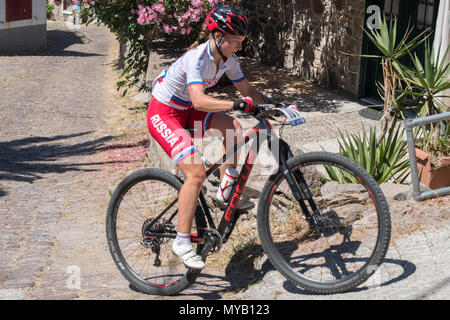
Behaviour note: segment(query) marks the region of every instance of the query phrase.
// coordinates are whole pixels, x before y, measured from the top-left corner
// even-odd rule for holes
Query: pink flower
[[[138,24],[143,25],[144,23],[145,22],[143,17],[141,15],[137,20]]]
[[[164,24],[163,27],[165,33],[170,34],[174,31],[177,30],[177,27],[173,26],[170,26],[166,24]]]
[[[160,4],[154,4],[153,6],[152,4],[152,9],[161,13],[165,13],[165,9],[164,5]]]

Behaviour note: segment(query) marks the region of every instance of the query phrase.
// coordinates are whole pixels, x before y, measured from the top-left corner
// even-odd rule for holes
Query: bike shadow
[[[236,251],[223,272],[212,269],[205,268],[193,285],[171,299],[191,299],[218,300],[230,298],[235,294],[244,292],[252,286],[262,285],[261,293],[269,286],[273,292],[282,290],[286,293],[310,296],[319,295],[302,289],[279,274],[276,278],[282,279],[280,287],[278,280],[267,279],[266,275],[270,272],[276,270],[264,253],[261,245],[255,244],[249,244]],[[380,270],[359,287],[351,290],[350,292],[361,292],[386,287],[409,277],[416,272],[416,266],[411,262],[404,260],[386,258],[383,263]],[[345,250],[339,250],[338,246],[333,246],[321,253],[305,255],[292,255],[291,259],[296,261],[297,266],[304,266],[305,261],[322,258],[326,260],[325,264],[330,268],[332,274],[337,277],[341,274],[346,274],[350,271],[345,269],[346,260],[337,258],[340,254],[359,249],[361,242],[355,241]],[[282,244],[285,250],[292,250],[296,246],[293,241]],[[378,272],[383,273],[385,269],[390,270],[385,274],[380,276]],[[130,289],[136,292],[140,291],[130,285]],[[365,258],[358,258],[350,262],[357,262]],[[395,264],[399,268],[394,268],[388,264]],[[390,279],[384,279],[387,274]],[[317,266],[310,266],[310,270]],[[251,298],[258,299],[257,295]]]
[[[210,274],[202,274],[191,292],[185,292],[186,296],[195,295],[204,299],[223,299],[224,295],[242,292],[255,285],[273,286],[272,281],[265,278],[266,274],[276,270],[264,253],[261,245],[249,244],[236,252],[225,269],[225,274],[222,276]],[[305,261],[323,259],[325,264],[336,279],[351,272],[345,268],[349,262],[361,262],[368,258],[343,259],[342,255],[347,253],[356,252],[361,244],[358,240],[346,244],[345,249],[340,245],[333,246],[321,253],[300,255],[292,254],[297,246],[295,242],[287,240],[282,246],[294,265],[298,267],[303,267],[305,272],[310,271],[317,266],[305,266]],[[364,283],[349,292],[359,292],[386,287],[410,277],[416,270],[416,265],[406,260],[385,258],[379,270]],[[285,279],[280,273],[279,277],[283,279],[282,288],[286,293],[312,296],[318,295],[302,289],[289,280]],[[208,291],[204,291],[205,286]],[[291,254],[287,253],[290,249]]]
[[[388,287],[388,286],[398,282],[404,280],[414,274],[417,268],[416,268],[415,264],[405,260],[393,259],[384,259],[382,267],[388,264],[393,264],[398,266],[403,271],[393,271],[389,273],[390,278],[393,274],[397,273],[397,275],[390,279],[380,283],[377,283],[375,275],[370,278],[361,286],[351,290],[350,292],[362,292],[377,288]],[[283,284],[283,289],[292,294],[315,295],[298,287],[287,279]],[[367,283],[371,283],[368,286]]]
[[[247,289],[250,286],[261,281],[266,273],[275,269],[265,257],[262,246],[258,244],[251,243],[244,246],[235,252],[223,271],[219,271],[207,268],[201,273],[192,286],[179,294],[177,298],[188,299],[193,297],[210,300],[226,299],[230,295],[234,294]]]

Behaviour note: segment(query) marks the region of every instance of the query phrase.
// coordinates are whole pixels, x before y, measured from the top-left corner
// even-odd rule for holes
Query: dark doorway
[[[411,34],[410,39],[419,34],[428,27],[432,33],[435,29],[439,5],[439,0],[366,0],[366,10],[365,21],[367,21],[373,13],[367,13],[368,6],[377,5],[381,10],[381,15],[384,12],[388,19],[394,17],[398,20],[397,31],[397,42],[401,39],[409,26],[414,28]],[[382,82],[383,78],[382,69],[380,63],[380,59],[368,58],[362,58],[361,63],[361,72],[358,97],[363,98],[381,101],[377,90],[377,81]],[[362,54],[366,54],[379,55],[380,53],[376,47],[369,40],[365,34],[363,35]],[[423,62],[424,54],[424,43],[414,51]],[[403,58],[402,64],[411,65],[410,61],[409,54]],[[433,41],[433,33],[429,39]]]

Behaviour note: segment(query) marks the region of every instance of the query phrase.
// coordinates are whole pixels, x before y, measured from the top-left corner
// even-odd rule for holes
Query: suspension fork
[[[286,142],[279,138],[279,164],[281,172],[284,174],[292,192],[295,198],[299,204],[307,220],[311,227],[316,227],[316,221],[315,216],[320,215],[319,211],[313,199],[312,195],[308,186],[305,180],[301,171],[297,170],[291,173],[288,168],[287,162],[289,158],[293,157],[293,154],[289,146]],[[307,201],[310,206],[313,212],[311,213],[306,205],[305,200]]]
[[[316,205],[311,192],[308,185],[307,184],[301,171],[300,170],[296,170],[295,172],[294,170],[294,176],[299,185],[304,197],[308,202],[313,211],[313,215],[315,216],[319,216],[320,212]],[[294,156],[289,147],[290,146],[286,146],[288,147],[288,158],[290,158]]]

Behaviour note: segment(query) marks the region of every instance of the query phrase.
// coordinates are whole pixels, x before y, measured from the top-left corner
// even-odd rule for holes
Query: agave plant
[[[403,37],[397,43],[397,20],[392,17],[388,23],[385,16],[379,18],[380,22],[380,30],[374,29],[364,30],[368,38],[380,51],[382,55],[362,55],[362,57],[371,58],[381,58],[383,73],[384,83],[378,86],[380,95],[384,101],[383,116],[381,123],[381,131],[377,138],[377,145],[379,145],[387,132],[391,118],[391,110],[399,108],[395,105],[396,97],[395,95],[397,88],[400,84],[400,80],[403,76],[404,67],[399,61],[402,57],[412,51],[424,41],[428,36],[428,29],[422,32],[411,40],[409,38],[413,29],[408,27]]]
[[[407,142],[403,139],[404,133],[400,126],[392,126],[377,148],[376,135],[376,127],[370,128],[369,137],[365,131],[361,135],[349,134],[340,132],[339,149],[339,153],[351,159],[359,164],[370,173],[379,184],[386,182],[391,180],[398,183],[403,183],[409,174],[410,170],[408,159],[404,159],[407,152]],[[345,172],[338,169],[327,167],[326,169],[330,179],[342,183],[360,183],[352,176],[346,175]]]
[[[406,68],[402,76],[411,86],[413,90],[406,93],[418,96],[420,109],[418,115],[422,117],[442,112],[446,112],[448,108],[438,99],[445,97],[442,93],[446,90],[450,88],[450,63],[447,63],[447,58],[450,47],[446,49],[444,54],[441,58],[441,50],[438,51],[437,59],[435,61],[435,51],[428,41],[425,42],[425,57],[423,65],[415,53],[414,57],[410,54],[413,61],[413,68]]]
[[[450,88],[450,63],[446,62],[449,52],[449,48],[447,48],[442,57],[440,47],[435,61],[435,50],[434,49],[427,40],[425,44],[425,57],[423,65],[417,55],[411,56],[413,63],[413,68],[405,68],[402,78],[409,84],[410,89],[404,93],[416,96],[418,100],[418,116],[423,117],[447,111],[449,106],[444,105],[440,98],[446,98],[443,92]],[[441,140],[447,140],[447,137],[442,137],[441,128],[448,127],[448,121],[436,125],[434,124],[417,128],[416,133],[416,138],[421,134],[421,141],[423,149],[426,153],[430,150],[442,151],[446,150],[446,144],[442,145]],[[444,149],[439,147],[444,145]],[[444,135],[448,133],[444,132]]]

